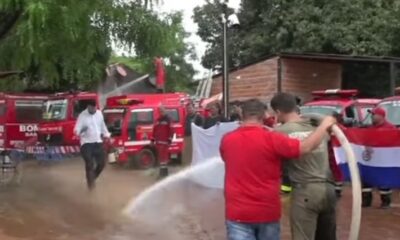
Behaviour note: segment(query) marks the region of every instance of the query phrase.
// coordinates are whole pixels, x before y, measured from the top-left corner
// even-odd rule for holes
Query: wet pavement
[[[87,191],[84,181],[84,174],[82,161],[75,160],[46,166],[31,162],[24,165],[22,180],[20,186],[0,187],[0,240],[7,240],[137,240],[161,239],[181,240],[193,239],[198,240],[225,239],[225,228],[223,222],[223,196],[221,191],[209,189],[187,182],[175,186],[154,196],[154,201],[149,201],[147,212],[133,220],[129,219],[121,214],[122,209],[127,205],[131,198],[138,195],[141,191],[155,183],[156,175],[151,171],[131,171],[112,166],[108,166],[104,173],[98,181],[96,189],[92,192]],[[363,210],[360,240],[389,240],[400,239],[400,204],[399,193],[395,192],[394,197],[394,204],[392,208],[387,210],[379,209],[379,196],[375,194],[374,207]],[[348,187],[338,205],[338,239],[347,239],[351,217],[351,192]],[[285,215],[282,220],[282,240],[290,239],[287,215],[287,207],[289,198],[283,198]]]

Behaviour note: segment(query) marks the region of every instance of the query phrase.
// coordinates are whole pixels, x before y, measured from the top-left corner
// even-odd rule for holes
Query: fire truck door
[[[150,139],[152,132],[155,117],[154,116],[154,110],[150,108],[146,109],[136,109],[131,111],[131,113],[128,124],[128,132],[129,140],[132,141],[136,140],[137,141],[146,140]]]

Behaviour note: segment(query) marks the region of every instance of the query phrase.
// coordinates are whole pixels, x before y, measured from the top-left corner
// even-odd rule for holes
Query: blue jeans
[[[280,240],[280,222],[264,223],[253,224],[251,223],[243,223],[230,221],[226,221],[227,232],[228,240]]]

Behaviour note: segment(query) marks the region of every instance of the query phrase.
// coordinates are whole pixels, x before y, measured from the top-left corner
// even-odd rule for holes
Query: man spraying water
[[[268,130],[263,126],[263,122],[266,106],[257,99],[247,100],[243,105],[243,124],[236,130],[225,135],[221,141],[220,152],[225,165],[225,194],[227,235],[229,240],[280,240],[280,225],[279,221],[281,216],[280,188],[281,172],[281,162],[285,159],[297,159],[302,155],[310,153],[320,146],[326,135],[328,129],[337,121],[332,117],[326,117],[319,126],[303,140],[293,139],[279,133]]]
[[[85,162],[86,177],[87,181],[87,185],[90,190],[95,187],[95,180],[98,178],[105,166],[105,153],[103,147],[103,138],[109,138],[110,134],[105,124],[103,116],[100,110],[96,109],[96,102],[91,100],[88,104],[87,109],[80,113],[75,126],[74,131],[75,134],[80,137],[81,150],[81,154]]]

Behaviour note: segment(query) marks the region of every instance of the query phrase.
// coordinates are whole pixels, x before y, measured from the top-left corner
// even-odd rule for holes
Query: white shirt
[[[80,144],[82,145],[86,143],[102,143],[102,135],[105,137],[110,137],[110,134],[105,124],[103,115],[102,115],[101,111],[97,110],[95,114],[90,114],[87,109],[79,114],[74,130],[75,134],[80,137]],[[85,127],[87,127],[87,130],[81,133],[81,130]]]

